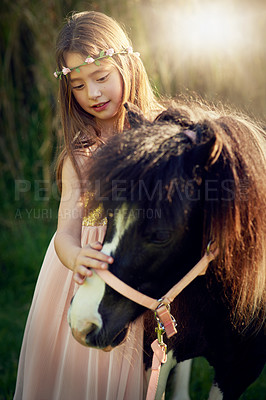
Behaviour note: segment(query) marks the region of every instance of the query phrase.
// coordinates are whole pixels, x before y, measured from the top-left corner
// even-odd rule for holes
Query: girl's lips
[[[101,103],[95,104],[97,105],[92,106],[93,110],[96,110],[94,111],[98,112],[102,111],[106,109],[110,101],[106,101],[108,102]]]

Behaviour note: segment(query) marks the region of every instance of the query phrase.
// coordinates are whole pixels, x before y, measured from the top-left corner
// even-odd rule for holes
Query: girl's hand
[[[75,263],[73,270],[74,273],[73,278],[76,283],[82,285],[86,277],[92,277],[92,272],[90,268],[101,269],[107,269],[109,264],[110,264],[114,261],[113,258],[103,253],[101,253],[102,245],[100,242],[95,242],[89,245],[88,245],[81,249],[76,258]]]

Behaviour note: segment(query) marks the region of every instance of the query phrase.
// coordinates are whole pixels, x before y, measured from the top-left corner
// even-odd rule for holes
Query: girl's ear
[[[144,116],[141,110],[135,105],[131,103],[127,102],[128,103],[124,103],[124,106],[127,111],[128,120],[131,128],[136,128],[144,124],[149,124],[149,122]]]

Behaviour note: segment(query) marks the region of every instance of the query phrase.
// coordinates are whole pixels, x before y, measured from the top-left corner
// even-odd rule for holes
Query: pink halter
[[[155,311],[155,315],[158,325],[156,329],[157,334],[157,338],[152,344],[153,354],[152,369],[147,393],[146,400],[154,400],[156,394],[161,365],[167,361],[167,347],[163,340],[163,333],[165,332],[168,338],[169,338],[176,334],[175,321],[170,312],[170,304],[182,290],[190,284],[197,276],[205,274],[209,264],[218,254],[218,249],[210,251],[210,242],[204,255],[196,265],[175,285],[159,300],[154,299],[139,292],[122,281],[110,272],[111,271],[105,270],[95,269],[95,272],[111,287],[124,296],[137,303],[151,310]]]

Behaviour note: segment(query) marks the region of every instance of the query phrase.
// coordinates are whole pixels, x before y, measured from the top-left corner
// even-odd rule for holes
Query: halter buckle
[[[169,338],[176,334],[177,333],[176,328],[177,323],[176,322],[175,318],[170,314],[170,306],[169,304],[165,304],[161,302],[155,311],[155,318],[157,322],[158,326],[156,329],[157,334],[159,343],[160,343],[159,336],[161,337],[162,334],[166,333],[167,337]],[[158,300],[161,301],[162,299]]]
[[[157,328],[156,326],[155,331],[157,334],[157,338],[160,345],[163,345],[164,344],[163,340],[163,336],[165,332],[164,326],[158,321],[157,322]]]

